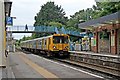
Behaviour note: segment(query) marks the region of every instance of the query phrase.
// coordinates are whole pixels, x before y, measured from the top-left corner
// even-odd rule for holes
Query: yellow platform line
[[[22,59],[22,61],[23,59],[25,63],[26,63],[36,71],[45,78],[54,78],[58,78],[58,77],[45,69],[38,65],[33,62],[24,55],[22,54],[20,55],[19,55]],[[57,79],[57,80],[58,80],[59,79]]]

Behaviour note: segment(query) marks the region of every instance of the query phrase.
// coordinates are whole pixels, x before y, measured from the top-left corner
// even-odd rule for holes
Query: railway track
[[[72,53],[70,56],[70,59],[65,62],[71,62],[71,63],[86,67],[88,67],[88,68],[96,70],[107,74],[115,76],[119,78],[120,78],[120,65],[119,58],[117,58],[117,59],[113,61],[109,58],[109,60],[104,58],[105,59],[101,59],[98,57],[99,58],[94,58],[90,56],[92,55],[89,56],[88,54],[86,58],[85,54],[83,58],[83,56],[78,54],[79,55],[75,54],[73,55]]]
[[[106,79],[109,79],[109,78],[114,78],[114,80],[120,80],[120,76],[116,76],[116,75],[110,73],[110,71],[113,72],[114,70],[111,70],[104,67],[99,67],[91,64],[88,64],[83,62],[82,63],[76,62],[76,61],[72,61],[72,60],[61,60],[61,59],[57,59],[57,61],[63,62],[63,63],[67,63],[67,64],[73,65],[73,66],[76,66],[83,69],[83,70],[90,72],[90,73],[97,74],[102,76],[105,77]],[[105,72],[108,71],[108,72]],[[110,70],[110,71],[109,70]]]
[[[44,55],[39,54],[39,56],[40,56],[53,60],[59,62],[57,61],[67,64],[77,67],[84,69],[83,68],[85,69],[83,70],[87,69],[87,71],[91,72],[95,72],[96,74],[100,73],[98,74],[101,75],[107,78],[113,78],[117,80],[119,80],[120,78],[120,74],[119,76],[120,73],[119,62],[111,62],[112,63],[117,64],[117,66],[115,66],[115,68],[108,66],[106,66],[106,63],[101,64],[103,65],[93,63],[89,62],[91,61],[87,59],[89,59],[93,60],[94,63],[94,60],[98,61],[96,60],[98,59],[84,58],[82,56],[82,59],[75,56],[80,56],[78,55],[70,55],[70,58],[64,59],[49,57],[48,57]],[[30,52],[19,50],[21,49],[16,49],[18,50],[26,53],[30,53]],[[107,62],[107,61],[102,60],[104,61],[102,62]],[[110,63],[110,62],[109,60],[108,63]],[[100,61],[102,61],[101,59]],[[88,60],[85,60],[86,59]]]

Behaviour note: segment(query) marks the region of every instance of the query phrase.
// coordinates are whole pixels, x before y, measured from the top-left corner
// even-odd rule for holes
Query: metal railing
[[[8,26],[7,31],[25,31],[25,29],[26,31],[25,26],[11,26],[13,27],[9,27]],[[35,27],[31,26],[28,26],[28,31],[34,31]]]
[[[76,36],[82,37],[86,35],[87,34],[82,34],[78,31],[71,30],[67,30],[63,27],[60,29],[56,28],[58,27],[50,26],[34,26],[36,27],[32,26],[27,26],[28,28],[28,30],[24,27],[26,26],[13,26],[14,27],[9,27],[8,26],[7,31],[19,31],[17,32],[21,31],[30,31],[39,32],[50,33],[54,33],[67,34],[71,35]]]

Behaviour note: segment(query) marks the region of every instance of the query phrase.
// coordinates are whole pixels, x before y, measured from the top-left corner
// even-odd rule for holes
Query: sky
[[[79,11],[80,10],[90,8],[92,8],[93,5],[95,5],[95,0],[10,0],[13,2],[12,6],[11,15],[12,17],[16,17],[16,20],[15,18],[13,24],[16,25],[24,25],[26,24],[31,26],[33,25],[35,21],[34,22],[34,18],[41,8],[42,5],[49,1],[54,1],[56,5],[59,5],[60,7],[60,4],[66,13],[66,16],[69,17],[71,16],[69,15],[74,15],[74,13]],[[24,36],[24,35],[29,36],[32,34],[13,34],[14,38],[17,39],[18,39]]]

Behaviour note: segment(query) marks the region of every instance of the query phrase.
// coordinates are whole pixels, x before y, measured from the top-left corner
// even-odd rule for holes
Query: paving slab
[[[46,70],[55,75],[59,78],[65,79],[68,78],[72,80],[73,78],[77,80],[78,78],[78,80],[81,79],[89,79],[94,80],[98,79],[96,80],[100,79],[101,80],[102,77],[97,75],[92,74],[81,70],[65,64],[56,62],[55,61],[44,58],[37,55],[31,54],[26,54],[22,52],[17,52],[13,53],[9,53],[9,56],[7,60],[8,62],[7,61],[8,67],[7,74],[8,78],[30,78],[27,80],[32,79],[44,79],[44,76],[36,71],[35,68],[31,67],[27,62],[31,61],[29,62],[35,63],[31,65],[37,64],[36,65],[38,66],[38,69],[40,67]],[[26,58],[28,60],[30,60],[26,62],[24,62],[26,61],[22,59]],[[23,56],[25,58],[23,58],[19,56]],[[46,75],[48,74],[45,74],[43,71],[44,75]]]
[[[9,60],[8,58],[9,62],[9,67],[11,68],[13,75],[14,73],[15,78],[45,78],[39,74],[34,70],[27,64],[18,56],[21,54],[14,53],[10,53],[9,56]],[[11,78],[10,74],[8,77],[9,78]]]
[[[79,69],[77,69],[73,67],[67,65],[52,61],[48,59],[41,57],[37,55],[31,54],[27,54],[26,56],[34,62],[40,66],[41,66],[51,72],[56,75],[60,78],[101,78],[103,77],[99,76],[86,72]]]

